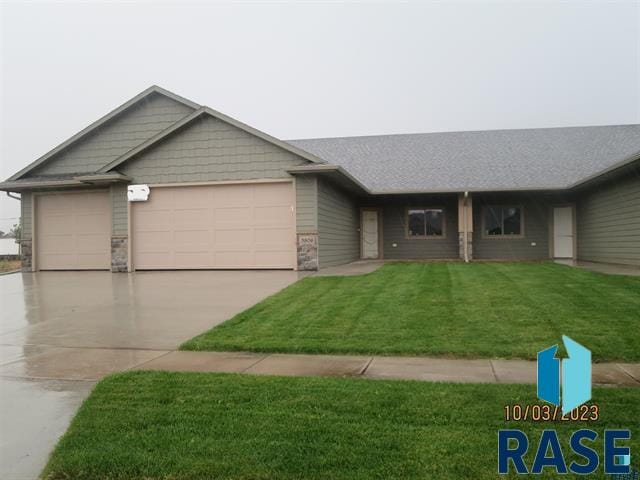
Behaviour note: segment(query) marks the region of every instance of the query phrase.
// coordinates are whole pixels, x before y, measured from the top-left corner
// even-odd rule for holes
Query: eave
[[[311,165],[304,165],[293,167],[286,169],[288,173],[295,176],[300,175],[315,175],[329,179],[349,190],[361,195],[367,195],[371,193],[363,184],[341,167],[337,165],[317,164],[313,164]]]
[[[130,182],[132,178],[118,172],[110,172],[106,174],[83,174],[64,179],[51,179],[41,178],[41,179],[9,181],[0,183],[0,191],[15,192],[19,192],[27,190],[65,188],[107,185],[113,183]]]

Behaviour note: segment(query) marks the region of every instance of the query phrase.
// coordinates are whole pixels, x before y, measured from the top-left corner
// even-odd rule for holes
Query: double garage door
[[[292,184],[284,182],[206,186],[163,187],[152,188],[148,201],[131,203],[131,234],[133,267],[138,270],[169,269],[260,268],[293,268],[295,260],[295,231]],[[111,213],[109,192],[97,192],[42,195],[37,197],[36,218],[36,231],[37,269],[44,270],[110,269]]]
[[[293,268],[295,256],[294,219],[292,183],[258,183],[254,184],[152,188],[148,201],[132,203],[133,267],[138,270],[153,269],[267,268]]]

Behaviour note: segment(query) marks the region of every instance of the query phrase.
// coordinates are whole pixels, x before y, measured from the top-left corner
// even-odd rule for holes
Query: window
[[[407,210],[407,228],[408,237],[413,238],[444,237],[444,210],[435,208],[424,209],[422,208],[411,208]]]
[[[485,208],[484,217],[484,235],[489,236],[517,236],[522,235],[522,207],[516,206],[490,206]]]

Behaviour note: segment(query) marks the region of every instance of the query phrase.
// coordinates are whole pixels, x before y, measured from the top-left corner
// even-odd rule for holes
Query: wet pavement
[[[32,480],[36,478],[44,466],[52,447],[66,430],[77,409],[90,392],[95,382],[85,381],[13,379],[0,377],[0,478],[8,480]]]
[[[4,480],[31,480],[37,478],[52,448],[97,380],[113,372],[143,367],[148,362],[162,357],[190,338],[220,323],[297,280],[300,274],[290,271],[192,271],[188,272],[141,272],[133,274],[112,274],[108,272],[46,272],[5,275],[0,277],[0,477]]]
[[[138,272],[134,274],[112,274],[108,272],[45,272],[7,275],[0,277],[0,345],[40,345],[87,348],[91,347],[169,350],[174,349],[182,342],[222,322],[266,297],[275,293],[298,279],[299,273],[291,271],[177,271],[173,272]]]

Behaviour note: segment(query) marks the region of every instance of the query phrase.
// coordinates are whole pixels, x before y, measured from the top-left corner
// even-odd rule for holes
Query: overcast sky
[[[125,3],[28,3],[1,2],[1,178],[6,178],[81,129],[154,83],[283,139],[315,137],[466,130],[640,123],[640,1],[600,2],[522,2],[308,3]],[[0,197],[0,230],[18,221],[18,202]]]

